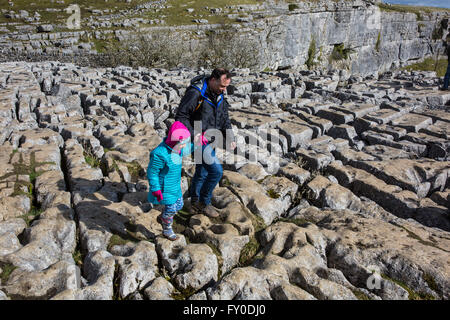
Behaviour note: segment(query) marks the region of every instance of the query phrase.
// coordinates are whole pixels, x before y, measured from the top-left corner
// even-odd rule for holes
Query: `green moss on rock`
[[[387,280],[395,283],[407,291],[409,300],[435,300],[435,298],[431,295],[426,293],[420,292],[418,292],[412,289],[403,282],[399,280],[391,278],[385,274],[381,274],[381,277]]]

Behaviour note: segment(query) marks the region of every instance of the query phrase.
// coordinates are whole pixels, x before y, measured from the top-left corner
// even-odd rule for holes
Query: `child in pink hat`
[[[190,132],[181,122],[175,121],[170,128],[167,136],[150,154],[150,160],[147,170],[147,174],[150,190],[148,197],[149,202],[155,204],[163,204],[165,206],[159,220],[163,227],[163,235],[170,240],[174,240],[179,239],[172,229],[173,219],[176,213],[183,208],[184,203],[182,195],[181,186],[182,157],[193,152],[194,147],[190,140]],[[196,145],[201,145],[200,136],[198,134],[194,140]]]

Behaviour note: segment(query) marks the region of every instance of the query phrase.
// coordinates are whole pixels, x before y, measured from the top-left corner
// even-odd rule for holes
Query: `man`
[[[236,147],[234,136],[231,129],[231,124],[228,112],[229,106],[224,96],[227,88],[231,82],[231,75],[229,71],[223,68],[215,68],[209,77],[198,76],[191,80],[191,83],[181,101],[176,115],[175,120],[183,123],[194,137],[198,132],[193,132],[196,127],[194,123],[201,124],[202,144],[202,162],[196,164],[195,173],[190,188],[191,203],[193,213],[203,213],[210,217],[219,217],[218,213],[211,204],[212,192],[221,179],[223,172],[222,166],[216,156],[215,151],[211,144],[213,141],[212,137],[205,136],[205,132],[210,129],[220,130],[225,141],[231,141],[230,147],[233,151]]]
[[[443,86],[439,89],[442,90],[448,90],[449,83],[450,79],[450,33],[448,33],[446,38],[446,42],[444,43],[446,52],[447,52],[448,58],[448,65],[445,76],[444,77],[444,81]]]

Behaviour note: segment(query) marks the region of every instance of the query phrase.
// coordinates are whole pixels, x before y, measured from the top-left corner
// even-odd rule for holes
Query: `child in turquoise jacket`
[[[148,202],[155,204],[160,204],[165,205],[162,214],[159,218],[163,228],[163,235],[170,240],[175,240],[178,238],[172,229],[173,218],[177,212],[182,209],[184,204],[182,195],[181,186],[182,157],[193,152],[194,148],[190,140],[190,132],[181,122],[175,121],[169,130],[168,135],[150,154],[150,159],[147,171],[147,175],[149,183],[150,191],[148,195]],[[197,145],[200,138],[198,134],[195,139]]]

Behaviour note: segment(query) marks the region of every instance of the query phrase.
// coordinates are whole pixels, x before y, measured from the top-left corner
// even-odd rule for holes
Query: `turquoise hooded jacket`
[[[188,144],[182,149],[180,153],[173,151],[173,149],[165,143],[166,137],[150,154],[150,159],[147,171],[147,176],[149,183],[150,191],[148,194],[148,200],[150,203],[168,205],[173,204],[182,196],[181,185],[182,157],[191,154],[195,148],[192,142]],[[161,190],[163,197],[162,201],[158,202],[157,198],[151,194],[152,192]]]

